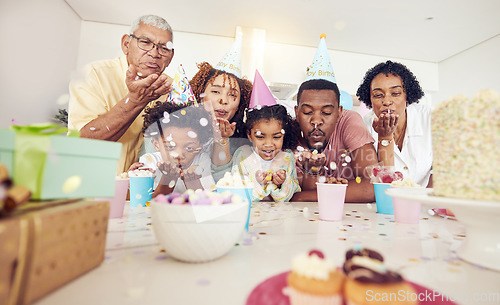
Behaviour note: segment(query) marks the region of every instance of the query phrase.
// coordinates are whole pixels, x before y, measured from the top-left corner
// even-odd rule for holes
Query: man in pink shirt
[[[340,177],[348,179],[348,184],[345,202],[375,202],[373,187],[365,173],[365,168],[378,162],[377,155],[373,144],[374,140],[367,130],[360,115],[353,111],[345,110],[339,105],[340,93],[336,84],[330,81],[322,79],[313,79],[302,83],[299,89],[295,109],[296,120],[300,129],[299,147],[296,152],[297,160],[297,174],[302,191],[294,195],[290,201],[317,201],[316,183],[320,177],[329,174],[337,175],[338,170]]]

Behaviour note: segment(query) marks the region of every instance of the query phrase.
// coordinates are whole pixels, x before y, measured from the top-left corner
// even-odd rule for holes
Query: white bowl
[[[243,232],[248,215],[248,202],[223,204],[214,206],[200,205],[174,205],[161,202],[151,201],[152,226],[157,239],[168,255],[169,256],[180,261],[197,263],[210,261],[222,257],[230,251],[238,240]]]

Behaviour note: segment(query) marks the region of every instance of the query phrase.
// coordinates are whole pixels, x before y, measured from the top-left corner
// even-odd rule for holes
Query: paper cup
[[[373,183],[374,187],[375,196],[377,209],[377,213],[394,215],[393,201],[391,196],[387,195],[385,192],[385,190],[391,187],[391,183]]]
[[[110,205],[110,209],[109,218],[121,218],[123,215],[126,198],[129,185],[129,179],[116,179],[115,184],[114,197],[106,198],[95,198],[95,200],[100,201],[109,201]]]
[[[421,203],[416,201],[402,199],[400,198],[393,198],[394,214],[396,222],[400,223],[415,224],[419,223],[421,207]]]
[[[245,228],[248,232],[249,227],[249,223],[251,207],[252,199],[253,188],[247,187],[249,188],[243,188],[245,187],[240,188],[236,187],[226,187],[222,188],[217,188],[217,193],[225,193],[223,192],[228,191],[232,194],[239,195],[242,199],[243,200],[247,200],[249,204],[248,207],[248,214],[246,223]]]
[[[152,200],[154,177],[130,177],[130,207],[142,207],[149,206],[150,201]]]
[[[344,207],[347,184],[338,184],[316,183],[317,187],[318,206],[319,212],[319,217],[321,220],[332,221],[338,221],[342,220],[342,218]]]

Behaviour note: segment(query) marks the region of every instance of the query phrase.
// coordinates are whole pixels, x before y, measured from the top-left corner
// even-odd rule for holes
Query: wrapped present
[[[108,201],[76,200],[61,200],[47,201],[41,206],[35,202],[29,202],[19,207],[8,217],[0,219],[0,305],[25,305],[30,304],[72,280],[98,266],[103,262],[104,258],[109,209]]]
[[[22,185],[30,190],[32,199],[39,199],[43,200],[50,199],[100,197],[113,197],[117,162],[121,154],[121,143],[81,138],[65,134],[67,130],[56,124],[37,124],[35,125],[21,126],[15,125],[8,129],[0,129],[0,163],[5,164],[15,184]]]

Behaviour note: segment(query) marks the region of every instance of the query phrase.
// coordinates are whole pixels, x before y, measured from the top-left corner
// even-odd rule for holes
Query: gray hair
[[[172,43],[173,41],[173,32],[171,27],[167,21],[163,18],[155,15],[144,15],[134,20],[132,24],[131,23],[130,33],[134,33],[139,27],[140,23],[147,24],[153,26],[162,30],[165,30],[170,32],[172,39]]]

